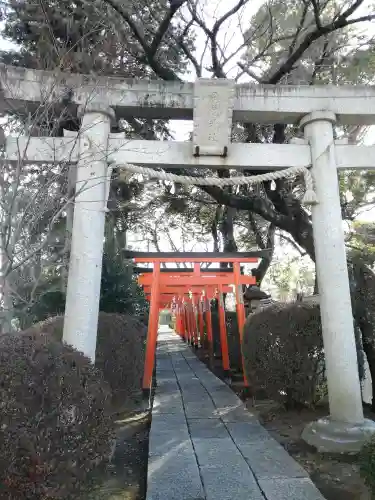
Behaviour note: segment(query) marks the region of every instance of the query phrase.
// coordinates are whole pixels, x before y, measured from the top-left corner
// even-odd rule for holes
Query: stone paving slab
[[[177,457],[170,458],[169,456],[153,456],[149,457],[148,466],[147,493],[147,500],[206,500],[207,498],[204,492],[199,469],[192,450],[187,454],[183,454]]]
[[[266,429],[258,422],[254,420],[250,422],[243,422],[239,421],[235,422],[226,422],[226,428],[230,435],[233,440],[237,446],[244,445],[261,442],[270,439],[270,435]]]
[[[305,500],[324,500],[324,498],[309,478],[302,479],[294,478],[290,479],[286,479],[260,480],[259,483],[266,498],[270,498],[280,500],[288,500],[292,499]]]
[[[159,456],[160,457],[168,457],[168,461],[174,459],[180,456],[194,456],[194,452],[189,434],[187,431],[183,431],[171,436],[167,432],[162,433],[152,430],[151,431],[149,437],[149,457]]]
[[[212,402],[209,398],[205,398],[195,402],[187,401],[186,403],[184,399],[185,413],[187,418],[200,418],[204,419],[209,418],[219,418],[216,414],[216,409]]]
[[[193,442],[199,465],[207,500],[230,500],[234,499],[245,500],[252,499],[256,500],[260,499],[264,500],[264,497],[254,475],[244,460],[241,454],[233,442],[229,437],[211,438],[193,438]]]
[[[275,439],[271,439],[245,444],[241,441],[236,443],[243,456],[258,479],[293,478],[308,477],[307,473],[286,451]]]
[[[266,500],[260,489],[254,476],[249,471],[245,465],[240,465],[236,467],[227,466],[225,467],[202,467],[200,468],[205,494],[207,500]]]
[[[202,439],[223,438],[228,437],[228,431],[224,423],[219,419],[214,420],[210,419],[188,419],[188,426],[190,435],[192,439],[198,438]]]
[[[244,465],[244,461],[243,456],[229,436],[228,435],[222,438],[213,438],[209,440],[200,438],[194,438],[192,439],[197,460],[200,466],[223,467],[230,465],[237,465],[241,464]],[[249,467],[246,468],[250,473]]]
[[[149,456],[146,500],[282,500],[286,499],[311,500],[325,500],[304,470],[266,430],[225,383],[214,376],[204,364],[199,361],[191,349],[172,331],[159,332],[156,367],[156,387],[152,413],[152,421],[149,440]]]
[[[186,431],[188,431],[186,421],[185,415],[183,413],[179,414],[167,414],[163,413],[163,414],[153,411],[152,419],[151,432],[154,431],[158,433],[162,433],[164,432],[173,434],[174,433],[180,433]]]
[[[184,411],[183,403],[181,397],[177,398],[167,397],[169,398],[161,397],[155,394],[154,401],[154,408],[155,408],[154,412],[158,414],[169,414],[171,413],[182,414]]]
[[[252,422],[257,421],[255,417],[243,406],[242,402],[238,401],[236,407],[231,404],[226,405],[222,405],[218,407],[216,413],[225,423],[236,422]]]
[[[168,392],[179,391],[180,389],[177,380],[166,377],[162,379],[159,376],[158,381],[157,388],[156,388],[159,394],[161,394],[161,392]]]

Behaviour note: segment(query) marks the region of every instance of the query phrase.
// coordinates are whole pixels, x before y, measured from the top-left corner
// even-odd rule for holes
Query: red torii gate
[[[232,253],[197,253],[193,252],[175,253],[137,252],[125,251],[125,258],[132,259],[137,264],[153,264],[152,274],[148,268],[139,268],[135,270],[141,274],[139,281],[144,286],[148,286],[150,297],[150,308],[144,373],[143,380],[143,389],[146,394],[150,392],[154,367],[160,305],[165,302],[166,295],[164,287],[176,286],[188,288],[204,287],[217,287],[220,296],[227,285],[235,285],[236,307],[240,338],[242,341],[242,333],[245,320],[245,312],[243,298],[243,285],[250,285],[255,284],[255,277],[242,275],[240,265],[242,263],[255,263],[265,255],[264,251]],[[177,268],[168,269],[161,269],[161,263],[185,263],[194,263],[194,269]],[[201,268],[200,263],[230,264],[232,268],[220,269],[209,269]],[[219,319],[225,319],[224,305],[219,297]],[[207,321],[208,331],[212,326],[209,309]],[[210,335],[212,343],[212,329]]]
[[[219,302],[219,322],[223,368],[224,372],[229,372],[229,358],[226,331],[224,303],[222,293],[227,293],[232,292],[232,288],[228,285],[208,286],[190,285],[189,287],[182,285],[171,286],[163,285],[160,288],[161,295],[159,298],[160,307],[172,309],[176,318],[176,330],[183,340],[187,340],[198,349],[198,331],[201,346],[203,346],[204,331],[203,314],[206,313],[207,335],[210,354],[212,354],[213,348],[213,342],[211,314],[210,308],[207,301],[217,298]],[[151,297],[151,286],[146,284],[143,288],[149,301]],[[138,280],[141,287],[144,281],[149,281],[142,274]],[[198,319],[194,309],[196,304]]]
[[[206,315],[207,336],[210,356],[210,360],[212,360],[213,352],[213,337],[211,311],[209,301],[215,298],[219,298],[219,329],[220,333],[223,368],[224,373],[228,374],[230,369],[226,327],[224,303],[222,293],[228,293],[232,291],[232,287],[225,285],[219,285],[215,287],[211,285],[203,287],[198,285],[180,286],[162,286],[160,291],[162,294],[159,298],[159,308],[172,308],[175,304],[176,330],[185,342],[186,340],[196,348],[198,348],[199,339],[202,347],[203,346],[204,332],[203,313]],[[151,299],[150,285],[143,286],[147,299]],[[145,281],[149,281],[141,275],[139,281],[141,285]],[[195,307],[197,308],[198,318],[198,322],[196,315]],[[210,278],[210,282],[215,280]]]
[[[216,286],[212,284],[217,281],[229,283],[234,281],[233,276],[233,271],[226,269],[219,269],[201,270],[199,264],[194,264],[194,270],[184,269],[182,273],[181,269],[175,270],[165,269],[161,270],[170,277],[177,278],[194,277],[194,280],[188,280],[194,284],[184,285],[180,284],[186,280],[182,279],[178,280],[179,285],[161,285],[163,296],[163,301],[159,304],[164,306],[170,302],[167,292],[169,291],[170,295],[177,297],[180,306],[177,316],[177,331],[185,341],[186,339],[198,349],[198,330],[199,330],[201,346],[204,335],[203,314],[206,315],[207,336],[210,358],[212,362],[213,352],[213,340],[212,321],[210,305],[210,301],[214,298],[218,298],[219,326],[221,344],[223,367],[224,373],[229,374],[230,367],[224,306],[223,293],[227,293],[233,291],[230,286],[220,284]],[[141,274],[138,281],[141,286],[143,286],[146,293],[150,298],[150,288],[152,280],[151,275],[147,275]],[[183,300],[181,305],[180,303],[182,298],[177,296],[183,294],[188,295],[190,300]],[[253,283],[253,278],[245,277],[241,276],[241,281],[244,281]],[[201,277],[205,278],[203,284],[207,281],[210,284],[203,287]],[[195,306],[197,306],[198,314],[198,326],[195,311]],[[219,274],[221,280],[216,280]],[[245,318],[243,313],[243,323]],[[239,308],[242,307],[240,302]],[[242,292],[240,296],[242,299]]]

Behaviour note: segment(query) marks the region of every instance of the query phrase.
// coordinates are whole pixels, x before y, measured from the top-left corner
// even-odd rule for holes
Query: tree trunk
[[[363,349],[366,355],[368,363],[372,381],[372,399],[371,408],[374,413],[375,411],[375,351],[374,342],[373,329],[372,325],[365,321],[361,321],[360,328],[362,333],[363,343]]]
[[[361,382],[364,380],[365,374],[365,364],[364,351],[363,338],[366,336],[362,334],[362,332],[360,324],[356,321],[354,321],[354,330],[356,346],[359,377]]]
[[[13,308],[13,303],[12,299],[11,290],[9,284],[10,275],[8,267],[8,258],[7,253],[2,243],[4,239],[0,237],[0,294],[2,298],[1,300],[0,329],[0,333],[10,333],[12,330]]]
[[[220,251],[220,244],[218,230],[218,225],[221,217],[222,211],[222,207],[218,205],[215,212],[215,216],[211,226],[211,232],[213,239],[213,251],[217,253],[221,252]]]
[[[317,273],[315,273],[314,290],[313,292],[315,296],[316,295],[319,293],[318,281],[317,277]]]
[[[5,334],[3,333],[8,333],[12,332],[13,328],[12,324],[13,316],[13,303],[11,293],[7,281],[6,277],[4,282],[1,287],[2,291],[2,309],[0,323],[0,333]]]
[[[348,264],[352,297],[353,313],[355,320],[361,331],[363,349],[366,355],[372,380],[372,410],[375,411],[375,345],[374,330],[375,320],[373,312],[375,305],[375,275],[365,264],[361,259],[356,257],[348,260]]]
[[[224,252],[237,252],[238,250],[234,235],[234,217],[237,211],[230,207],[226,207],[223,214],[220,226],[220,231],[222,235],[223,241],[223,248]]]
[[[264,243],[262,236],[259,231],[255,221],[250,214],[249,220],[253,231],[255,235],[257,244],[262,249],[266,249],[271,251],[268,256],[262,258],[257,268],[253,270],[253,275],[256,279],[257,286],[261,287],[262,280],[263,280],[272,262],[274,250],[275,235],[276,229],[274,225],[270,223],[267,233],[266,240]]]

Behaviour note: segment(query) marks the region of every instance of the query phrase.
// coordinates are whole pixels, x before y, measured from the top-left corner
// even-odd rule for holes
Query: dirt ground
[[[300,437],[304,426],[309,422],[328,414],[328,408],[322,407],[314,410],[292,411],[286,411],[272,401],[258,398],[254,400],[248,398],[244,395],[242,377],[239,373],[233,375],[230,386],[244,401],[249,410],[257,415],[260,421],[270,433],[290,454],[295,460],[301,464],[310,475],[312,480],[327,500],[371,500],[371,496],[360,476],[356,456],[335,456],[317,453],[314,449],[302,441]],[[196,353],[199,359],[204,362],[219,378],[223,378],[223,372],[221,368],[221,360],[215,359],[210,361],[207,351],[200,349]],[[375,419],[375,415],[369,411],[365,411],[367,418]]]
[[[300,437],[303,429],[307,423],[327,415],[329,408],[321,408],[317,410],[304,410],[300,412],[282,410],[271,401],[259,401],[254,403],[247,401],[248,409],[257,414],[261,423],[265,426],[273,437],[282,444],[285,448],[306,470],[315,484],[327,500],[370,500],[371,497],[360,475],[356,457],[339,455],[333,456],[318,453],[311,447],[302,441]]]
[[[114,455],[110,464],[98,471],[93,479],[94,486],[89,496],[85,496],[85,500],[144,500],[146,495],[147,477],[148,447],[148,442],[150,423],[150,412],[142,409],[143,405],[141,399],[133,402],[132,407],[122,408],[115,416],[117,431],[117,443]]]

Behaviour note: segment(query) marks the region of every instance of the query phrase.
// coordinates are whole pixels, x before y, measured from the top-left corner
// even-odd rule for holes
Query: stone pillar
[[[330,112],[313,112],[302,119],[301,124],[311,149],[312,169],[319,204],[312,207],[312,217],[317,274],[320,298],[320,306],[325,354],[327,379],[329,396],[330,417],[310,424],[305,429],[302,437],[310,444],[317,447],[319,451],[334,452],[354,452],[360,448],[368,433],[375,430],[375,425],[364,420],[355,341],[342,219],[341,212],[333,130],[335,115]]]
[[[107,185],[108,171],[107,156],[108,140],[113,112],[110,108],[93,103],[79,109],[82,118],[81,129],[79,135],[79,157],[75,187],[76,191],[73,222],[72,237],[65,314],[63,340],[82,352],[95,363],[95,357],[101,278],[104,237],[105,214],[108,194]]]

